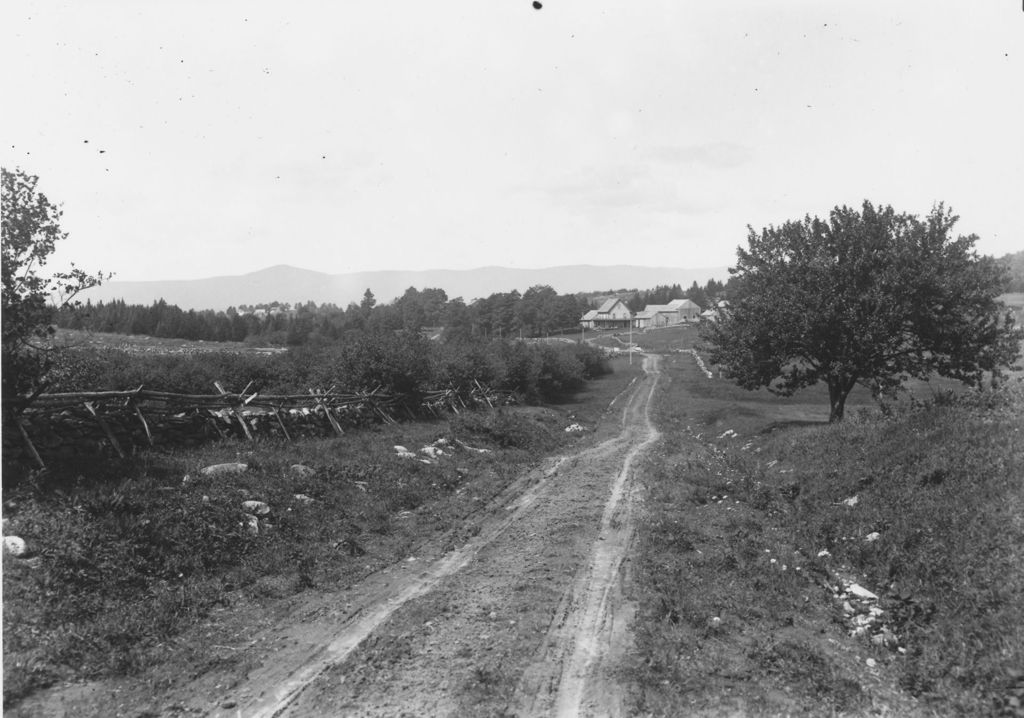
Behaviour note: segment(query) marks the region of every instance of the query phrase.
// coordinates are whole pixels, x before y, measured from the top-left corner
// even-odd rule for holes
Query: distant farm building
[[[643,329],[677,325],[698,320],[700,316],[700,307],[688,299],[676,299],[664,305],[647,305],[641,312],[637,313],[634,319],[634,326],[639,329]]]
[[[638,329],[643,329],[670,326],[696,321],[701,317],[700,307],[689,299],[677,299],[663,305],[649,305],[634,315],[620,298],[610,298],[603,302],[600,308],[589,311],[582,316],[580,322],[583,327],[594,329],[624,329],[632,326]]]
[[[723,312],[727,310],[730,305],[727,300],[720,300],[715,306],[708,309],[701,313],[700,317],[712,321],[717,321]]]
[[[594,328],[594,323],[598,315],[598,310],[594,309],[589,311],[585,313],[581,319],[581,325],[586,328]]]
[[[606,300],[597,310],[592,310],[583,315],[580,322],[585,328],[600,329],[628,329],[632,320],[632,313],[621,299],[614,298]]]

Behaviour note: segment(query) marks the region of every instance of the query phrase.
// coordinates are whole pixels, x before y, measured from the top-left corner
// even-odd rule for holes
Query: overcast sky
[[[546,0],[538,12],[528,0],[485,0],[334,2],[4,2],[0,5],[1,163],[39,175],[41,189],[64,206],[64,229],[71,233],[58,258],[126,280],[190,278],[243,273],[282,263],[333,273],[369,270],[620,263],[696,267],[731,265],[749,224],[758,228],[868,199],[921,215],[942,200],[961,216],[959,232],[980,234],[979,251],[997,255],[1024,249],[1024,16],[1019,0],[899,2],[877,1]]]

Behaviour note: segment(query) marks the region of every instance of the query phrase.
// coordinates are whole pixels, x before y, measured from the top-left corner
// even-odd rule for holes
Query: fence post
[[[46,470],[45,464],[31,441],[20,417],[15,415],[14,420],[33,458],[42,470]]]
[[[115,450],[122,459],[127,458],[124,452],[109,426],[101,416],[96,411],[91,402],[84,402],[84,406],[95,419],[110,441]]]
[[[234,408],[230,405],[226,407],[228,413],[235,417],[243,430],[244,434],[249,441],[253,442],[254,438],[240,413],[236,412]],[[228,392],[225,391],[219,382],[214,382],[214,385],[218,390],[222,396],[228,396]],[[246,386],[246,390],[251,386],[252,382],[251,381]]]
[[[321,398],[322,394],[321,393],[310,388],[308,391],[314,398],[316,405],[322,407],[332,427],[338,436],[342,436],[344,432],[327,405]]]

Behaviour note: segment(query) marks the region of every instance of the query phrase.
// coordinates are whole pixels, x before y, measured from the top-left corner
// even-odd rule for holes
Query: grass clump
[[[553,410],[524,407],[458,415],[453,421],[414,422],[349,433],[342,438],[250,443],[227,441],[191,450],[145,453],[125,462],[97,462],[77,475],[34,476],[4,492],[5,533],[21,536],[32,550],[32,558],[4,561],[4,704],[9,707],[34,691],[59,681],[133,674],[161,660],[186,630],[218,608],[267,604],[296,593],[352,583],[372,571],[402,559],[415,546],[460,524],[539,456],[572,438],[560,430],[566,420]],[[247,468],[239,473],[206,476],[200,468],[226,462],[242,462]],[[244,508],[247,501],[266,503],[267,514]],[[418,458],[400,457],[395,445],[407,446]],[[443,452],[429,457],[419,449],[430,444]]]
[[[1019,520],[1024,513],[1024,387],[1014,383],[996,395],[970,395],[960,400],[940,399],[882,420],[852,422],[795,436],[786,448],[801,490],[790,523],[799,543],[810,550],[828,549],[837,563],[848,566],[883,597],[888,623],[908,652],[895,663],[901,684],[914,694],[946,706],[963,715],[976,714],[1010,706],[1022,676],[1013,671],[1024,664],[1024,527]],[[857,496],[855,506],[843,503]]]
[[[952,394],[946,391],[874,410],[862,403],[843,423],[827,425],[827,417],[799,396],[777,401],[756,394],[744,397],[723,383],[708,380],[682,358],[664,362],[666,394],[656,409],[666,441],[645,472],[646,496],[640,530],[638,658],[633,667],[635,709],[653,714],[738,712],[753,715],[856,713],[884,706],[897,714],[1019,715],[1024,687],[1024,523],[1024,386],[1017,380],[994,392]],[[833,589],[843,581],[854,581],[879,595],[877,626],[861,633]]]

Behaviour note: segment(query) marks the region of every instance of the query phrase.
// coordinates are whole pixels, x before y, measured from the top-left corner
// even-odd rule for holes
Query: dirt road
[[[645,357],[645,374],[614,400],[607,422],[589,448],[551,460],[511,485],[467,532],[473,537],[453,550],[429,549],[353,587],[334,603],[313,607],[264,643],[263,656],[240,684],[190,697],[189,709],[219,716],[426,715],[614,715],[622,712],[616,661],[628,647],[631,609],[624,586],[633,534],[634,466],[644,450],[659,438],[647,411],[658,380],[657,357]]]

